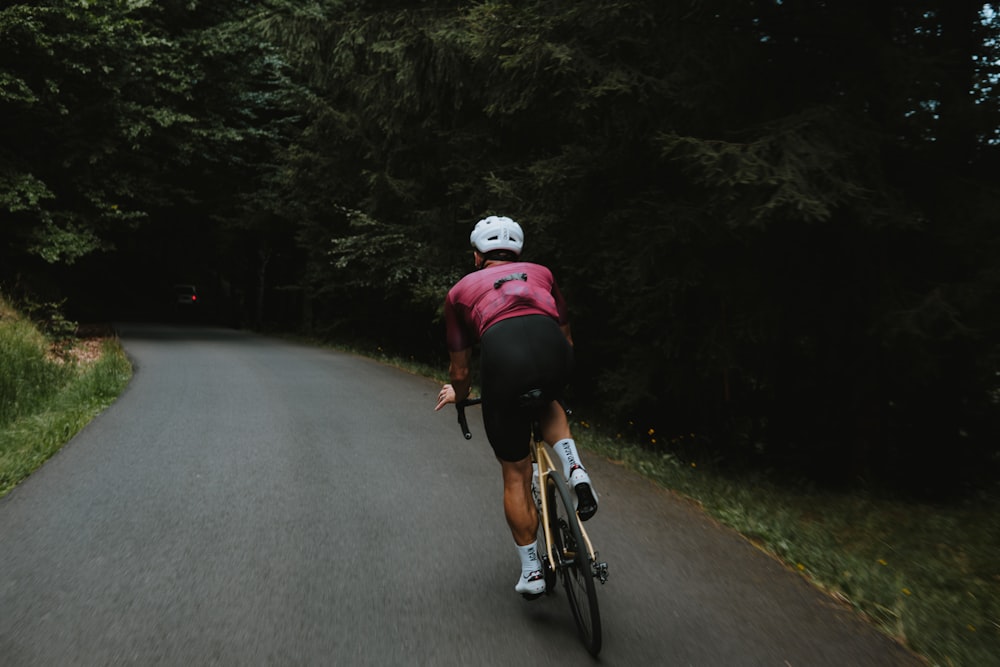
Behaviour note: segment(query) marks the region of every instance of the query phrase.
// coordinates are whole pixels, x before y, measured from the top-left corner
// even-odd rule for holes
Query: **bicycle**
[[[604,585],[608,577],[608,564],[598,560],[598,554],[575,510],[569,487],[547,451],[536,419],[532,425],[531,456],[538,469],[538,489],[544,489],[544,493],[537,493],[533,483],[533,493],[539,513],[540,532],[544,543],[543,563],[547,595],[554,595],[557,576],[561,578],[580,638],[590,654],[597,657],[602,645],[601,622],[595,584],[595,579]],[[465,407],[482,403],[481,397],[456,403],[459,424],[466,440],[472,438],[465,413]],[[540,392],[530,392],[523,397],[526,406],[539,407]]]

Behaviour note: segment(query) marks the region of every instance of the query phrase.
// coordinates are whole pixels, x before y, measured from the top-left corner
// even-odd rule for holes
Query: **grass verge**
[[[81,429],[116,399],[131,378],[131,366],[117,340],[110,338],[86,341],[61,341],[56,345],[0,299],[0,436],[0,497],[6,495],[12,488],[38,468]]]
[[[884,632],[897,639],[935,665],[973,667],[1000,664],[1000,520],[1000,494],[997,489],[953,504],[930,504],[880,497],[864,492],[832,493],[752,475],[725,474],[587,430],[576,424],[573,431],[581,445],[637,471],[665,487],[698,502],[709,515],[738,532],[837,599],[850,605]]]

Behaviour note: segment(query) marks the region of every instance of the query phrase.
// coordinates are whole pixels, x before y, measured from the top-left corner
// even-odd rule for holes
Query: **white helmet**
[[[478,221],[470,236],[470,242],[479,252],[484,254],[496,250],[509,250],[520,256],[524,241],[524,237],[522,229],[518,223],[507,217],[497,216],[490,216]]]

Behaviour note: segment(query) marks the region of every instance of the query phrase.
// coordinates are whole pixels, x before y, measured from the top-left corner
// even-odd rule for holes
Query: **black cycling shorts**
[[[497,457],[508,462],[519,461],[529,455],[531,431],[532,411],[522,406],[521,396],[532,390],[541,390],[545,399],[560,399],[569,380],[573,364],[573,351],[557,322],[552,318],[541,315],[528,315],[503,320],[487,329],[481,340],[481,357],[482,411],[487,437]]]

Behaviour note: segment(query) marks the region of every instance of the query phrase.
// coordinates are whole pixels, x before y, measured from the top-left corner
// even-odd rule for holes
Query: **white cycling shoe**
[[[544,573],[540,569],[529,572],[522,572],[514,590],[531,599],[538,596],[545,592],[546,587]]]
[[[573,467],[570,474],[569,483],[573,497],[574,505],[581,521],[587,521],[596,514],[598,507],[598,498],[588,474],[582,467],[577,465]]]

